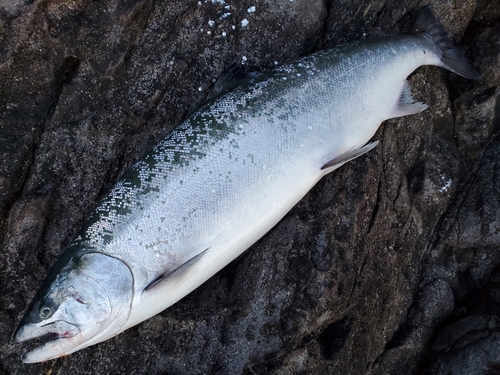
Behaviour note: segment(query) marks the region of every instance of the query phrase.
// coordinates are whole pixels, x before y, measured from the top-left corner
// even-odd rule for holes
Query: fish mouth
[[[56,321],[56,322],[44,325],[36,324],[27,324],[20,327],[16,333],[14,339],[17,342],[24,342],[38,339],[40,343],[38,347],[22,356],[22,361],[26,363],[33,363],[45,361],[66,355],[78,350],[82,346],[81,331],[76,325],[63,321]]]

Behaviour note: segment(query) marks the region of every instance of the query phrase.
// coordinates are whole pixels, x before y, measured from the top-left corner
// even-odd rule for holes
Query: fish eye
[[[46,319],[53,315],[53,309],[49,306],[45,305],[43,306],[42,306],[39,312],[39,314],[42,319]]]

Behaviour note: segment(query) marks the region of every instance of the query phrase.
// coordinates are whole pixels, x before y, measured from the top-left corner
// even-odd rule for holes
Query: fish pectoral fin
[[[325,170],[325,173],[328,173],[338,168],[344,164],[364,154],[372,149],[380,142],[374,141],[354,150],[350,150],[342,154],[337,156],[322,166],[321,170]]]
[[[169,271],[162,274],[156,278],[148,285],[144,288],[143,292],[148,291],[165,282],[176,278],[184,276],[191,270],[192,270],[192,266],[196,263],[207,253],[210,248],[208,248],[203,251],[185,262],[178,267],[173,270],[169,270]]]
[[[405,81],[398,100],[395,104],[389,115],[388,119],[409,115],[416,114],[421,112],[425,110],[428,106],[421,102],[415,102],[412,96],[411,90],[407,80]]]

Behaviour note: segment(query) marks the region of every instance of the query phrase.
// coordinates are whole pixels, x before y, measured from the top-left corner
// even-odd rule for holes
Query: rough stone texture
[[[431,105],[424,113],[386,122],[375,136],[382,143],[373,151],[326,177],[267,235],[250,250],[186,298],[159,315],[113,339],[61,359],[34,365],[23,365],[19,358],[29,345],[12,344],[11,336],[27,305],[49,269],[97,201],[128,166],[204,101],[214,79],[234,63],[262,69],[338,43],[356,40],[367,34],[389,34],[408,30],[420,4],[416,1],[357,1],[283,0],[223,1],[7,0],[0,2],[0,252],[0,374],[58,373],[103,374],[135,373],[140,374],[309,374],[411,374],[495,374],[500,370],[500,98],[500,3],[496,0],[432,2],[436,14],[484,78],[475,84],[433,67],[421,68],[409,78],[416,98]]]

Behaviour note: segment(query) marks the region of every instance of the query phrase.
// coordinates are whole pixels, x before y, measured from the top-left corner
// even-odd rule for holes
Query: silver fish
[[[52,339],[21,358],[28,363],[44,361],[66,355],[108,339],[164,310],[195,289],[247,249],[268,231],[326,174],[372,149],[378,142],[367,143],[385,119],[422,112],[428,106],[413,101],[406,77],[421,65],[438,65],[470,79],[480,78],[461,52],[454,47],[429,9],[425,8],[418,17],[413,34],[359,42],[316,53],[267,73],[261,74],[237,88],[205,105],[179,126],[126,173],[100,204],[58,262],[33,300],[16,333],[15,340],[21,342],[48,335]]]

